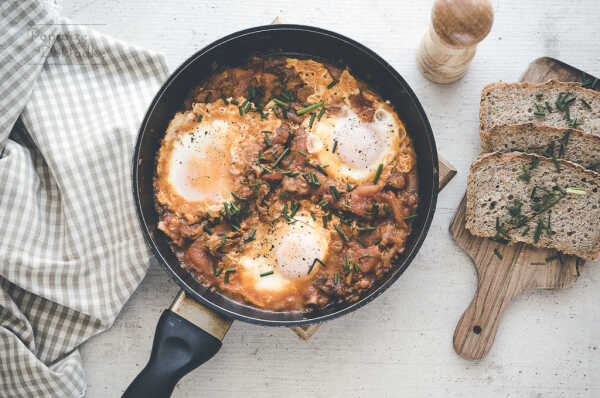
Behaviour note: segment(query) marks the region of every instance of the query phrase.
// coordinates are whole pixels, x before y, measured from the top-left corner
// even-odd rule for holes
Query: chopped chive
[[[537,266],[542,265],[546,265],[545,263],[539,262],[533,262],[529,264],[532,265],[539,265]]]
[[[529,183],[531,178],[530,169],[528,169],[525,165],[523,168],[523,174],[519,175],[518,178],[520,180],[526,182],[524,183]]]
[[[317,170],[321,173],[326,176],[328,176],[327,172],[326,171],[321,165],[317,164],[313,164],[309,162],[307,164],[311,167]]]
[[[538,116],[545,116],[545,112],[537,111],[535,111],[534,114]]]
[[[230,104],[239,105],[239,102],[237,100],[233,99],[230,101],[232,103]]]
[[[316,115],[313,111],[313,113],[311,113],[311,115],[309,123],[309,128],[312,128],[314,121],[316,117]]]
[[[272,170],[266,166],[262,165],[259,166],[264,170],[262,171],[266,172],[268,174],[272,173]]]
[[[248,113],[250,111],[251,107],[252,104],[249,101],[244,110],[244,113]]]
[[[383,238],[378,238],[374,243],[374,245],[379,245],[381,243],[382,239]]]
[[[338,82],[337,80],[333,80],[327,87],[329,89],[333,88]]]
[[[525,150],[521,148],[515,147],[514,147],[510,149],[510,151],[517,152],[525,152]]]
[[[307,157],[309,156],[304,152],[300,150],[296,151],[302,155],[302,156]]]
[[[203,117],[201,114],[199,116],[198,114],[197,121],[199,123],[202,121]]]
[[[225,95],[221,96],[221,98],[226,105],[230,104],[229,103],[229,102],[225,96],[223,96]]]
[[[327,216],[322,216],[323,227],[326,228],[327,228],[327,220],[328,222]]]
[[[325,207],[330,203],[327,200],[323,200],[319,202],[319,204],[321,207]]]
[[[326,111],[326,108],[324,107],[323,106],[317,116],[317,121],[320,121],[321,119],[321,118]]]
[[[590,105],[585,99],[581,98],[580,101],[584,104],[586,108],[591,109],[591,106]]]
[[[493,251],[496,256],[501,260],[503,259],[503,256],[502,255],[496,247],[494,250],[495,251]]]
[[[203,228],[204,231],[210,235],[212,234],[212,231],[208,225],[204,225]]]
[[[312,221],[316,221],[316,218],[313,212],[310,212],[311,218],[314,220]]]
[[[543,97],[543,93],[539,92],[540,93],[536,93],[536,97],[539,98]]]
[[[248,186],[253,189],[256,188],[257,188],[261,185],[258,183],[252,183],[254,184],[249,184]]]
[[[366,255],[364,255],[358,258],[358,260],[361,260],[365,258],[370,258],[374,256],[368,254]]]
[[[338,282],[338,272],[335,272],[334,275],[334,284],[337,284]]]
[[[288,163],[287,164],[288,168],[291,165],[296,156],[296,155],[297,154],[293,153]]]
[[[236,272],[236,269],[234,268],[230,268],[226,270],[225,271],[225,275],[224,279],[225,283],[228,283],[229,281],[229,275]]]
[[[376,227],[357,227],[357,230],[362,232],[363,231],[372,231],[376,229]]]
[[[244,242],[249,242],[254,240],[255,238],[256,230],[257,229],[253,228],[249,235],[245,238],[244,237]]]
[[[337,145],[338,145],[338,141],[334,139],[334,143],[332,151],[333,155],[334,154],[336,153]]]
[[[409,216],[404,217],[405,222],[407,220],[409,220],[414,219],[418,217],[418,214],[414,214]]]
[[[545,106],[548,111],[548,113],[552,113],[552,109],[548,101],[545,101]]]
[[[320,186],[318,179],[315,174],[311,171],[309,174],[311,179],[309,182],[311,184],[316,186]]]
[[[556,169],[556,170],[559,174],[561,171],[560,166],[559,168],[559,164],[556,157],[554,156],[552,156],[552,160]]]
[[[213,269],[214,275],[216,277],[217,277],[222,273],[223,269],[223,267],[218,268],[220,269]]]
[[[286,110],[290,108],[290,105],[287,103],[277,98],[273,98],[273,101],[278,105]]]
[[[375,184],[377,184],[378,181],[382,172],[383,168],[383,164],[379,164],[379,165],[376,172],[373,182]]]
[[[281,161],[289,152],[290,151],[289,148],[285,148],[285,149],[279,156],[272,165],[273,167],[277,167],[277,166]]]
[[[212,92],[210,92],[206,95],[205,100],[204,102],[206,103],[209,103],[210,100],[212,95]]]
[[[338,200],[340,198],[340,194],[336,187],[334,185],[330,185],[329,188],[329,189],[331,193],[334,198],[334,200]]]
[[[241,197],[234,192],[231,192],[231,194],[236,200],[241,201],[245,201],[249,198],[245,198]]]
[[[260,274],[261,279],[263,277],[265,277],[273,274],[275,272],[272,270],[270,271],[268,271]]]
[[[242,105],[238,106],[239,115],[242,116],[244,113],[243,107],[241,106]]]
[[[247,99],[246,100],[245,99],[243,103],[242,101],[241,107],[242,109],[246,109],[245,108],[249,102]]]
[[[298,115],[301,115],[307,112],[311,111],[320,107],[321,105],[322,107],[324,103],[323,101],[319,101],[319,102],[305,107],[301,109],[296,111],[297,116]]]
[[[348,183],[347,182],[346,187],[348,192],[350,192],[356,188],[357,187],[354,187]]]
[[[336,230],[342,237],[345,242],[349,242],[349,238],[348,237],[345,233],[339,226],[340,225],[334,225],[334,227]]]
[[[565,192],[573,194],[582,195],[586,195],[586,191],[583,190],[578,188],[568,187],[565,190]]]

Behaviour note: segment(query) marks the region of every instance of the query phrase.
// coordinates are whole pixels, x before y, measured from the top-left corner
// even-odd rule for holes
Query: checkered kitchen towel
[[[55,3],[30,0],[0,0],[0,397],[60,397],[83,396],[86,386],[82,363],[77,347],[90,337],[110,327],[121,308],[143,278],[150,256],[138,227],[131,191],[130,169],[135,136],[145,110],[168,72],[162,56],[121,43],[60,17]]]

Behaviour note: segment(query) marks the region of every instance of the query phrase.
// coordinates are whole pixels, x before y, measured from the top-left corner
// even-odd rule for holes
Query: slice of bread
[[[593,90],[582,88],[579,83],[567,83],[555,81],[550,81],[542,84],[526,83],[509,83],[499,82],[490,84],[483,88],[481,97],[480,112],[480,131],[485,132],[498,125],[513,125],[531,123],[538,125],[545,125],[560,128],[574,127],[588,133],[600,134],[600,93]],[[557,101],[561,97],[569,103],[559,108]],[[573,125],[576,120],[577,126]]]
[[[466,228],[475,235],[485,237],[492,237],[513,242],[523,242],[539,247],[552,248],[590,260],[596,259],[600,254],[600,175],[568,161],[562,160],[554,160],[536,155],[517,152],[503,153],[494,152],[480,157],[472,166],[469,173],[467,183]]]
[[[481,144],[483,153],[494,152],[506,152],[517,151],[537,154],[543,156],[561,158],[578,164],[586,168],[600,171],[600,136],[573,129],[557,128],[546,126],[537,126],[532,123],[520,125],[508,125],[496,126],[487,131],[481,133]]]

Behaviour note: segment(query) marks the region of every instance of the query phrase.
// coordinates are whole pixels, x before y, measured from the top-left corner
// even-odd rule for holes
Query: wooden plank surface
[[[503,245],[490,239],[473,236],[465,227],[465,217],[466,197],[463,198],[450,225],[450,232],[457,244],[469,254],[477,271],[478,277],[478,285],[475,297],[457,324],[452,342],[456,352],[465,358],[473,360],[482,359],[492,347],[504,311],[513,299],[527,289],[562,289],[570,287],[574,284],[583,266],[583,261],[573,256],[561,256],[562,261],[545,262],[545,259],[556,255],[556,250],[535,248],[521,243],[512,245]],[[583,72],[552,58],[544,57],[531,62],[520,81],[537,82],[544,82],[551,79],[565,81],[583,81]],[[495,255],[494,250],[502,252],[502,259]]]

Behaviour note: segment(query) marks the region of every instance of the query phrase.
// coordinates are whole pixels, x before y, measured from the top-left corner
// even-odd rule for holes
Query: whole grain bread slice
[[[483,153],[494,152],[508,152],[515,151],[533,153],[543,156],[564,159],[594,170],[600,170],[600,136],[586,133],[576,129],[558,128],[546,126],[537,126],[532,123],[518,125],[506,125],[496,126],[487,131],[481,133],[481,144]]]
[[[516,152],[504,153],[494,152],[479,157],[472,165],[467,180],[466,228],[474,235],[530,244],[539,247],[552,248],[590,260],[597,259],[600,253],[600,175],[567,160],[554,160],[531,154]]]
[[[537,84],[525,82],[519,83],[512,83],[498,82],[487,85],[482,89],[480,108],[480,131],[486,132],[499,125],[513,125],[531,123],[538,125],[545,125],[560,128],[574,127],[588,133],[600,134],[600,93],[593,90],[582,88],[579,83],[565,83],[551,80],[545,83]]]

